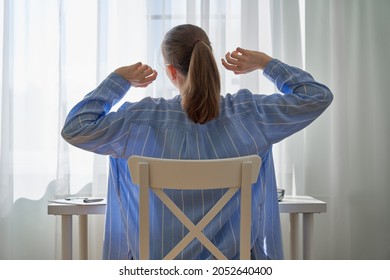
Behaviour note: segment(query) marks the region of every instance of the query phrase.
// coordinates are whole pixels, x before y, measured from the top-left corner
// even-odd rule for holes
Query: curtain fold
[[[299,6],[300,0],[289,0],[291,1],[278,0],[274,1],[270,1],[271,27],[272,52],[273,56],[293,66],[303,68],[301,29],[301,19]],[[305,129],[275,145],[275,161],[278,183],[278,187],[286,190],[286,194],[304,194],[304,174],[305,170],[304,163]]]
[[[58,101],[58,132],[65,121],[68,111],[68,106],[66,80],[67,80],[66,73],[66,23],[64,1],[60,0],[58,3],[59,16],[58,21],[59,34],[58,38],[59,42],[58,55],[58,71],[59,87],[58,92],[59,96]],[[70,177],[69,154],[69,146],[58,136],[57,145],[57,172],[56,176],[57,180],[56,194],[59,196],[64,196],[70,193]]]
[[[13,198],[13,152],[13,118],[11,109],[13,106],[13,92],[12,88],[13,80],[13,36],[14,32],[13,21],[13,1],[5,1],[1,11],[3,20],[1,24],[2,28],[2,36],[3,40],[1,58],[2,56],[1,75],[1,88],[2,92],[1,96],[0,117],[1,128],[0,137],[0,206],[0,218],[5,217],[9,212],[12,206]]]

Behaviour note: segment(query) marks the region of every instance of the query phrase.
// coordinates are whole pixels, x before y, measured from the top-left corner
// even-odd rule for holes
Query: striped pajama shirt
[[[62,133],[65,140],[75,146],[95,153],[109,155],[109,174],[103,255],[103,259],[125,259],[138,258],[139,225],[138,220],[138,187],[132,183],[127,164],[128,157],[135,155],[179,159],[214,159],[257,154],[263,161],[257,182],[252,187],[252,256],[256,259],[283,259],[283,251],[275,174],[272,153],[272,145],[307,126],[319,116],[331,103],[333,96],[327,87],[317,82],[306,72],[273,59],[262,72],[282,92],[270,95],[254,94],[247,90],[243,89],[234,94],[227,94],[220,99],[220,114],[218,118],[202,125],[191,122],[182,109],[180,95],[168,100],[161,98],[147,98],[135,103],[126,102],[115,112],[110,112],[112,106],[118,102],[128,91],[131,87],[130,83],[115,73],[110,74],[102,83],[71,110],[66,120]],[[168,252],[189,232],[156,197],[152,195],[151,202],[151,259],[160,259]],[[204,230],[204,234],[230,259],[237,259],[239,255],[239,198],[237,194],[232,199]],[[222,194],[224,190],[194,191],[175,191],[169,190],[168,194],[178,206],[196,224]],[[178,259],[213,259],[212,255],[195,238],[178,257]]]

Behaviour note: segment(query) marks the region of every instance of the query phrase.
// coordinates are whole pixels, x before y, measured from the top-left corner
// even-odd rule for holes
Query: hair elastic
[[[193,44],[193,47],[195,47],[195,46],[198,42],[202,42],[202,40],[201,39],[197,39]]]

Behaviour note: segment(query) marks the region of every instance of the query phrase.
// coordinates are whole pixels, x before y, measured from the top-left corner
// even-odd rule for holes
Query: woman
[[[131,87],[146,87],[156,79],[158,73],[146,64],[138,63],[117,69],[70,111],[62,132],[64,139],[73,145],[89,151],[110,156],[110,167],[103,258],[108,259],[138,258],[138,188],[132,184],[126,160],[133,155],[181,159],[213,159],[258,154],[263,161],[257,183],[252,186],[252,258],[257,259],[283,259],[283,254],[276,184],[272,152],[272,145],[307,126],[319,116],[331,103],[333,96],[327,87],[315,81],[308,73],[285,64],[263,53],[239,48],[225,56],[221,63],[228,70],[240,75],[262,69],[264,74],[283,94],[266,95],[254,94],[247,90],[241,90],[234,94],[220,95],[220,79],[217,66],[207,34],[199,27],[189,24],[176,26],[167,33],[162,44],[162,51],[166,66],[166,73],[174,85],[179,89],[180,95],[168,100],[160,98],[146,98],[136,103],[126,103],[116,112],[109,112],[112,106],[122,98]],[[157,198],[153,198],[151,205],[151,258],[160,259],[176,245],[187,233],[186,229],[161,203]],[[230,259],[238,259],[239,213],[237,196],[223,210],[203,232]],[[212,205],[214,200],[221,196],[220,191],[172,191],[167,193],[195,224]],[[182,259],[211,259],[214,257],[195,239],[177,258]]]

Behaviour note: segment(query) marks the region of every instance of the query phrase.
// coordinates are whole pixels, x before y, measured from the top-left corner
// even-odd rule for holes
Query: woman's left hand
[[[137,87],[146,87],[154,81],[157,77],[158,73],[153,69],[149,66],[140,62],[139,62],[132,65],[121,67],[115,70],[114,72],[130,82],[132,86]]]

